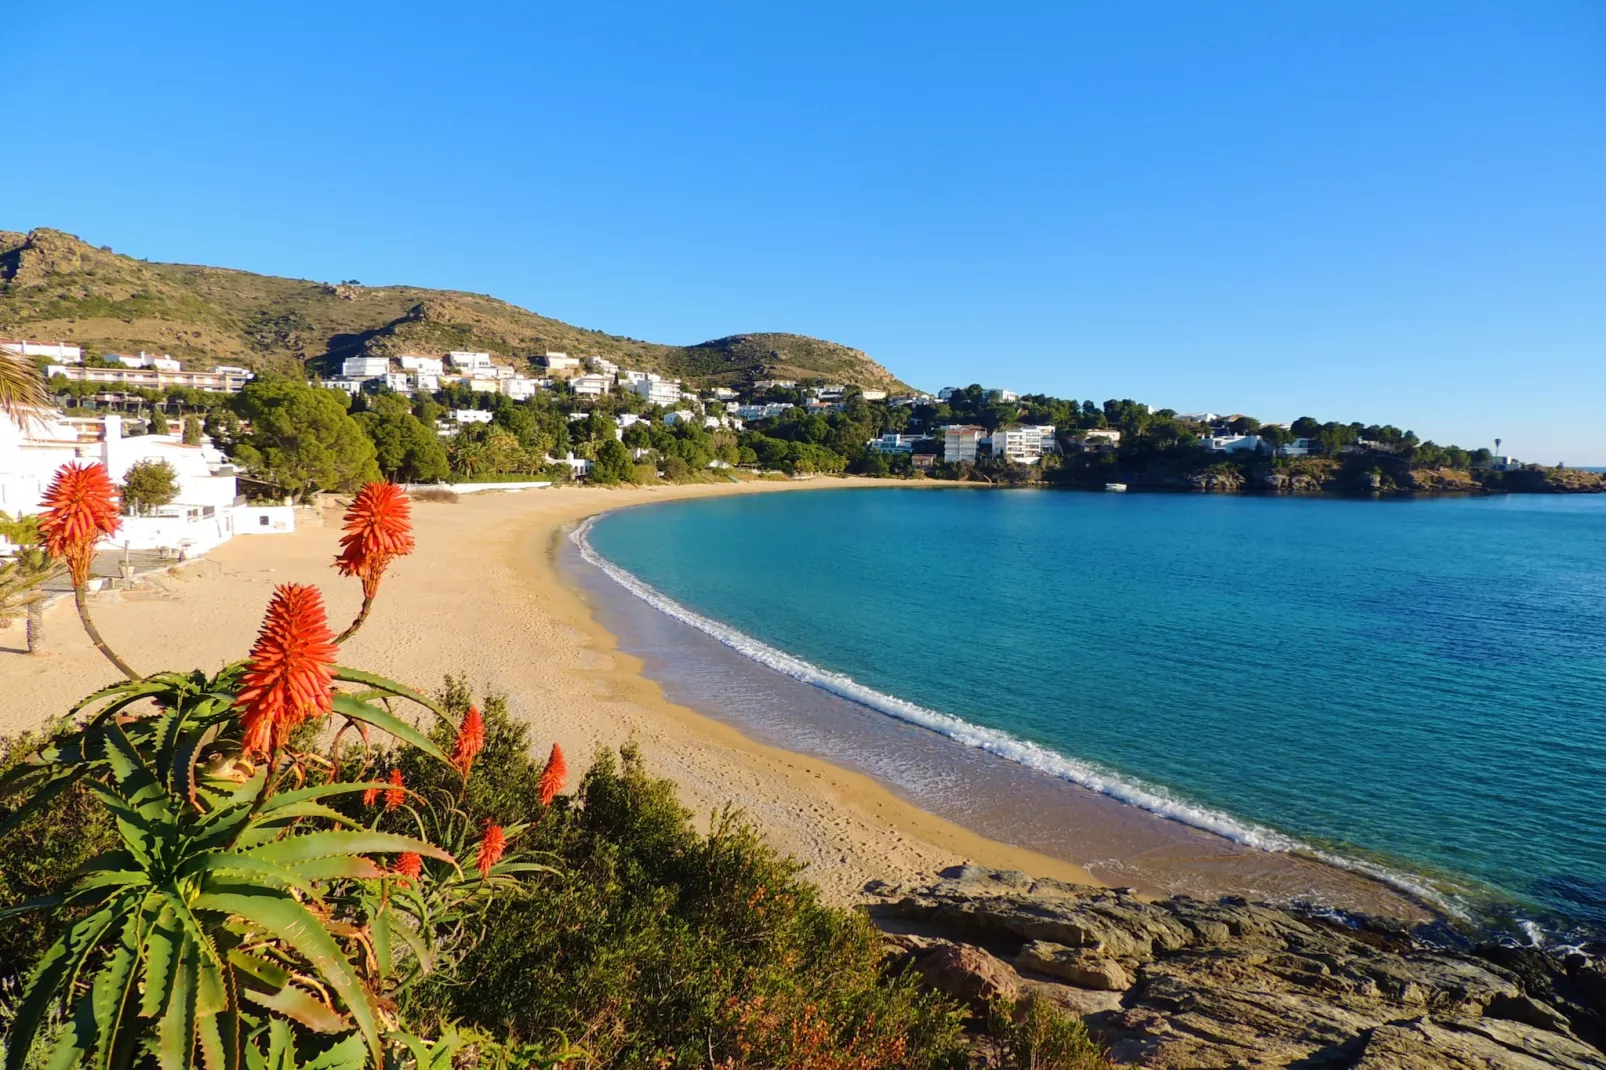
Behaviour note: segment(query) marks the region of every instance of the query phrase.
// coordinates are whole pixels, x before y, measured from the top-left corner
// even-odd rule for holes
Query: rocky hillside
[[[1560,960],[1529,949],[1490,946],[1453,950],[1386,920],[1302,913],[1236,899],[1206,902],[1180,897],[1151,904],[1126,891],[1094,889],[966,866],[931,887],[870,886],[881,901],[870,909],[894,944],[930,985],[976,1004],[1034,989],[1083,1018],[1117,1064],[1165,1070],[1305,1068],[1372,1070],[1606,1070],[1606,966],[1579,952]]]
[[[860,350],[808,337],[775,333],[737,335],[688,346],[658,344],[586,330],[483,295],[403,286],[370,287],[271,277],[223,268],[148,262],[93,246],[59,230],[37,229],[25,235],[0,231],[0,335],[78,342],[94,352],[161,351],[187,361],[236,364],[288,373],[329,368],[351,355],[468,349],[527,359],[549,349],[579,356],[598,354],[628,366],[706,384],[735,382],[748,378],[821,378],[869,387],[900,388],[904,385]]]

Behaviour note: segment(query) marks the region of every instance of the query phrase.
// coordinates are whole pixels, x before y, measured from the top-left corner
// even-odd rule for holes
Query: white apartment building
[[[611,377],[598,374],[589,374],[576,377],[569,381],[570,389],[574,394],[584,396],[602,396],[608,394],[613,384]]]
[[[462,384],[477,392],[494,393],[500,393],[501,389],[500,381],[494,378],[471,377],[458,380]]]
[[[635,392],[652,404],[667,406],[675,404],[680,401],[682,394],[678,383],[665,382],[661,380],[648,380],[634,384]]]
[[[1042,460],[1042,437],[1037,427],[1016,427],[995,429],[991,437],[992,456],[1014,463],[1035,464]]]
[[[491,422],[493,415],[490,411],[474,409],[457,409],[451,411],[451,417],[454,422],[461,425],[480,423],[487,424]]]
[[[534,397],[540,388],[533,378],[515,376],[500,380],[503,395],[516,400],[527,400]]]
[[[929,436],[894,433],[887,433],[869,441],[866,445],[872,450],[882,453],[911,453],[915,445],[921,442],[930,441]]]
[[[255,376],[249,371],[227,371],[215,368],[212,372],[121,367],[113,368],[51,364],[46,369],[47,378],[60,375],[70,382],[84,382],[104,384],[109,392],[125,386],[154,389],[178,386],[207,391],[233,393]]]
[[[754,389],[760,391],[774,388],[787,389],[794,389],[797,385],[797,381],[789,380],[771,379],[769,380],[760,380],[754,382]]]
[[[714,387],[709,392],[712,398],[719,401],[727,401],[736,399],[738,396],[738,392],[732,389],[725,387]]]
[[[494,363],[490,354],[486,352],[464,351],[448,351],[447,360],[454,367],[466,370],[481,368],[492,368]]]
[[[348,357],[342,362],[341,373],[343,377],[357,379],[370,378],[385,375],[390,369],[390,361],[387,357],[365,356]]]
[[[655,378],[648,373],[638,370],[627,370],[622,370],[618,373],[620,380],[632,387],[639,383],[649,381],[650,378]]]
[[[409,391],[412,381],[411,377],[406,372],[387,372],[369,381],[377,385],[382,384],[386,388],[396,392],[405,393]]]
[[[581,362],[578,358],[571,358],[566,353],[546,351],[541,359],[544,365],[553,372],[579,370]]]
[[[1120,445],[1122,434],[1118,429],[1096,428],[1083,430],[1075,435],[1073,440],[1083,452],[1107,452],[1115,450]]]
[[[336,378],[316,381],[315,385],[323,389],[342,391],[355,397],[361,390],[363,381],[355,379]]]
[[[861,391],[862,398],[866,401],[885,401],[888,397],[888,392],[884,390],[867,389]]]
[[[1040,450],[1044,453],[1059,453],[1060,449],[1056,436],[1056,427],[1052,425],[1026,425],[1035,428],[1040,437]]]
[[[0,349],[27,357],[39,357],[62,364],[76,364],[82,362],[82,347],[61,342],[51,343],[43,343],[20,339],[0,339]]]
[[[974,425],[948,425],[943,428],[944,438],[944,460],[951,463],[964,461],[973,462],[977,460],[980,445],[986,433],[984,428]]]
[[[1286,457],[1297,457],[1310,455],[1319,451],[1319,447],[1316,441],[1310,438],[1296,438],[1288,444],[1278,447],[1276,451],[1279,456]]]
[[[795,406],[788,403],[767,403],[757,404],[738,405],[733,409],[728,409],[744,420],[758,420],[775,418],[787,412]]]
[[[413,389],[424,392],[433,393],[439,391],[441,374],[439,371],[432,371],[425,369],[419,369],[410,373],[409,377],[411,381]]]
[[[672,426],[678,423],[685,422],[691,422],[694,418],[694,414],[689,410],[676,410],[667,412],[663,416],[663,421],[666,426]]]
[[[438,378],[444,373],[444,366],[441,358],[427,356],[416,354],[404,354],[397,357],[397,362],[402,369],[412,372],[422,372],[430,374]]]
[[[594,355],[586,358],[586,363],[590,371],[616,378],[619,369],[617,364],[598,355]]]
[[[1019,395],[1013,391],[999,388],[987,389],[987,395],[989,399],[1005,403],[1019,401]]]

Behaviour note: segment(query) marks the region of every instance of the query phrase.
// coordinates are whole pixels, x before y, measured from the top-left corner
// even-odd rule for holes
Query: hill
[[[42,228],[23,234],[0,231],[0,335],[76,342],[92,352],[164,351],[182,360],[243,365],[257,370],[296,374],[333,369],[344,357],[467,349],[525,361],[549,349],[577,356],[600,355],[625,365],[705,385],[735,383],[751,378],[827,379],[866,387],[905,388],[892,374],[861,351],[828,341],[784,333],[740,334],[687,346],[652,343],[580,328],[485,295],[405,286],[370,287],[265,276],[227,268],[148,262],[91,245],[68,233]]]

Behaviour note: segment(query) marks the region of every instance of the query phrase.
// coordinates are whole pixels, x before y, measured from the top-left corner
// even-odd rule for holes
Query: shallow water
[[[1193,891],[1202,874],[1225,873],[1263,893],[1345,897],[1299,865],[1236,849],[1200,827],[1242,843],[1306,849],[1384,872],[1474,913],[1513,913],[1557,927],[1606,923],[1606,830],[1600,802],[1606,759],[1606,498],[1522,497],[1386,502],[1269,498],[883,489],[749,497],[647,507],[606,515],[587,534],[596,551],[686,607],[738,631],[705,641],[722,652],[685,655],[679,635],[648,672],[703,678],[713,656],[747,664],[717,671],[751,693],[720,700],[756,735],[866,769],[929,807],[975,827],[1134,877],[1132,882]],[[823,722],[816,698],[774,703],[777,671],[755,668],[754,657],[775,662],[791,684],[841,705]],[[1177,819],[1162,825],[1108,799],[1068,790],[1066,778]],[[614,587],[614,617],[662,618]],[[651,646],[618,620],[603,620],[629,648]]]

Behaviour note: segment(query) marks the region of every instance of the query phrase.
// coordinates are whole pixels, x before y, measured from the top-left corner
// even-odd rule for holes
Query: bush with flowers
[[[362,612],[338,637],[330,627],[318,589],[290,583],[276,588],[250,655],[212,675],[199,671],[139,672],[107,645],[93,624],[85,592],[96,544],[120,524],[116,490],[102,465],[71,464],[57,472],[39,527],[49,552],[69,568],[80,617],[93,643],[126,678],[85,698],[70,711],[76,722],[5,775],[0,795],[23,798],[0,822],[0,836],[71,792],[86,793],[116,831],[112,848],[87,860],[71,885],[4,911],[58,910],[71,921],[32,966],[6,1036],[6,1070],[22,1070],[53,1007],[63,1011],[43,1063],[52,1069],[88,1064],[108,1070],[154,1063],[163,1070],[308,1067],[322,1070],[453,1058],[468,1043],[483,1061],[495,1043],[450,1028],[427,1040],[407,1030],[397,1014],[398,995],[464,951],[465,918],[542,866],[507,850],[524,829],[476,819],[460,809],[423,819],[413,834],[380,829],[331,805],[355,797],[382,804],[379,813],[431,809],[397,776],[341,779],[341,763],[302,744],[306,736],[337,721],[335,748],[349,731],[367,739],[375,730],[468,783],[479,744],[474,724],[446,725],[450,749],[395,711],[397,702],[445,719],[438,701],[403,684],[337,664],[338,647],[366,621],[388,564],[412,549],[409,503],[398,487],[375,483],[361,488],[347,513],[337,568],[363,584]],[[542,1050],[526,1050],[520,1062],[542,1061]]]

